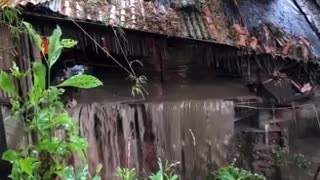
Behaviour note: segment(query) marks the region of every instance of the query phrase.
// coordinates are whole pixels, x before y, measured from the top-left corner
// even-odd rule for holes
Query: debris
[[[238,24],[234,24],[232,27],[237,37],[237,39],[235,43],[237,45],[245,47],[246,45],[247,37],[247,33],[244,27],[242,27]]]

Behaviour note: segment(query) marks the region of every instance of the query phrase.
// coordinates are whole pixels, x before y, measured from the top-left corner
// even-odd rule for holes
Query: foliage
[[[263,176],[253,173],[250,172],[244,169],[238,168],[239,167],[234,167],[234,165],[228,165],[230,166],[226,166],[218,170],[218,172],[213,176],[208,179],[215,180],[265,180],[267,179]]]
[[[141,95],[143,98],[146,93],[148,96],[148,93],[144,86],[147,82],[147,80],[146,76],[142,75],[138,77],[134,76],[135,75],[131,75],[130,74],[129,79],[134,82],[134,86],[133,84],[131,91],[132,96],[134,96]]]
[[[167,161],[163,163],[160,159],[158,163],[159,167],[159,171],[155,174],[153,174],[149,177],[150,179],[151,180],[177,180],[179,179],[178,175],[175,174],[175,169],[174,171],[175,166],[179,163],[169,164],[168,161]]]
[[[170,164],[167,162],[169,161],[163,162],[160,160],[158,162],[159,167],[159,171],[157,173],[153,174],[152,173],[149,177],[150,180],[178,180],[179,178],[177,174],[175,173],[175,169],[174,169],[178,163]],[[120,167],[117,171],[117,175],[120,179],[121,180],[137,180],[139,179],[137,175],[136,174],[135,169],[121,168]]]
[[[6,7],[8,8],[1,8],[0,11],[0,19],[4,22],[6,22],[10,24],[15,24],[19,22],[20,22],[20,18],[18,17],[22,14],[21,13],[20,9],[16,8],[10,8]]]
[[[4,7],[6,8],[0,8],[0,23],[2,24],[6,24],[9,28],[13,36],[17,37],[18,34],[23,31],[24,28],[22,27],[21,20],[20,15],[21,17],[21,10],[17,7],[13,8],[9,7]]]
[[[88,168],[84,151],[88,148],[88,143],[86,139],[78,135],[78,128],[76,124],[69,115],[60,99],[64,91],[61,87],[70,86],[84,88],[93,88],[102,85],[102,82],[90,75],[80,75],[72,77],[61,84],[57,86],[51,86],[49,74],[52,67],[60,56],[63,48],[69,48],[73,45],[75,45],[74,41],[66,40],[61,40],[61,30],[58,26],[49,38],[49,53],[45,63],[35,61],[31,68],[25,72],[21,72],[19,68],[15,65],[11,68],[11,75],[2,71],[0,75],[0,88],[12,95],[11,103],[12,107],[11,112],[14,119],[20,120],[24,124],[26,136],[28,143],[24,149],[18,150],[8,150],[3,155],[3,159],[9,161],[13,165],[10,177],[15,180],[36,180],[40,179],[47,180],[55,179],[70,180],[77,180],[90,179],[99,180],[100,176],[91,177]],[[18,94],[15,82],[24,80],[28,75],[32,75],[34,84],[27,97],[23,97]],[[36,44],[46,58],[40,36],[32,27],[28,22],[23,23]],[[72,164],[73,155],[80,156],[82,163],[82,167],[75,169]],[[66,133],[61,137],[57,137],[55,133],[58,129]],[[28,141],[33,134],[32,143]]]
[[[78,74],[80,75],[75,75],[71,77],[62,83],[56,86],[58,87],[69,86],[74,87],[81,88],[85,89],[90,88],[93,86],[101,86],[102,84],[102,82],[98,81],[96,81],[96,78],[92,76],[83,74]]]
[[[120,167],[117,171],[117,174],[120,179],[121,180],[138,180],[138,178],[136,174],[135,169],[121,168]]]
[[[274,157],[276,166],[285,167],[293,166],[296,167],[306,170],[310,170],[312,166],[316,164],[316,162],[313,162],[309,160],[302,154],[290,154],[288,150],[284,148],[278,147],[277,147],[272,150],[272,153]],[[310,173],[312,172],[307,172]]]

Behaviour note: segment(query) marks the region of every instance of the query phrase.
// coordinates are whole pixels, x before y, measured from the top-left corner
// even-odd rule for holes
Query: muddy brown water
[[[158,169],[157,164],[158,158],[168,161],[172,163],[179,162],[177,170],[183,179],[205,179],[208,174],[217,168],[232,161],[231,142],[234,127],[233,126],[234,112],[233,103],[229,101],[217,100],[191,100],[187,101],[153,102],[138,104],[102,103],[79,105],[73,109],[72,116],[79,122],[81,129],[81,133],[89,138],[89,146],[88,155],[90,167],[92,172],[100,162],[103,166],[103,179],[111,180],[116,178],[115,171],[117,167],[124,167],[135,168],[142,177]]]

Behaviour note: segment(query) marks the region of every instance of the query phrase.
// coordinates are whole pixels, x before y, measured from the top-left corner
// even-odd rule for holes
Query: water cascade
[[[91,170],[94,171],[100,162],[103,166],[103,170],[102,174],[104,179],[116,179],[115,170],[119,167],[124,167],[135,168],[141,177],[158,170],[157,159],[167,160],[172,163],[175,162],[180,162],[177,169],[182,179],[205,179],[207,175],[218,167],[224,165],[234,158],[232,152],[232,137],[234,126],[234,109],[232,101],[213,100],[195,101],[163,102],[156,102],[121,104],[120,103],[79,105],[72,110],[71,114],[77,120],[80,125],[80,132],[89,139],[89,148],[87,154]]]

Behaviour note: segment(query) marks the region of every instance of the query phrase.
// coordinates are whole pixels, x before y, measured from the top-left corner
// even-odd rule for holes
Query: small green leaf
[[[64,93],[64,89],[60,88],[57,88],[52,86],[50,87],[48,88],[50,89],[45,90],[41,99],[41,103],[42,102],[46,103],[51,104],[60,100],[60,96]]]
[[[24,75],[25,74],[21,73],[19,68],[15,62],[13,60],[13,64],[11,68],[10,69],[11,74],[15,77],[18,78],[18,79],[23,77]]]
[[[43,52],[44,52],[43,44],[42,43],[42,39],[40,35],[34,30],[33,26],[29,23],[24,21],[23,24],[26,28],[28,32],[32,37],[36,45],[42,53]]]
[[[32,176],[33,172],[34,167],[35,169],[35,165],[37,161],[37,160],[33,158],[25,158],[27,159],[22,159],[19,161],[22,171],[23,171],[29,175],[30,176]]]
[[[92,88],[100,86],[104,85],[103,84],[100,80],[93,76],[89,75],[84,75],[85,74],[81,75],[77,75],[73,76],[62,83],[56,86],[59,87],[63,87],[68,86],[87,89],[89,88]]]
[[[56,174],[63,180],[74,180],[76,179],[74,169],[72,166],[69,166],[60,171],[57,171]]]
[[[13,95],[16,95],[16,91],[14,81],[12,77],[12,76],[7,73],[3,71],[1,71],[0,76],[0,88],[4,90],[6,92]]]
[[[170,179],[171,180],[178,180],[179,179],[177,175],[173,175]]]
[[[45,65],[40,62],[35,62],[33,65],[33,70],[34,74],[33,72],[34,78],[34,86],[38,87],[42,90],[44,90],[46,87],[46,69]]]
[[[88,165],[84,165],[84,167],[82,167],[82,168],[78,170],[76,179],[79,180],[87,180],[89,175],[89,169]]]
[[[2,158],[3,160],[10,161],[14,161],[19,159],[19,155],[17,151],[11,150],[7,150],[7,151],[3,153]]]
[[[63,47],[60,41],[62,34],[61,28],[58,25],[55,30],[54,30],[52,34],[49,38],[49,48],[48,61],[49,67],[52,67],[56,61],[57,61],[61,54]]]
[[[88,144],[87,139],[76,136],[72,137],[70,137],[70,141],[68,145],[69,148],[73,151],[77,152],[81,152],[81,151],[86,149],[88,146]]]
[[[65,48],[71,48],[77,45],[79,43],[75,40],[71,39],[62,39],[61,41],[61,45]]]

